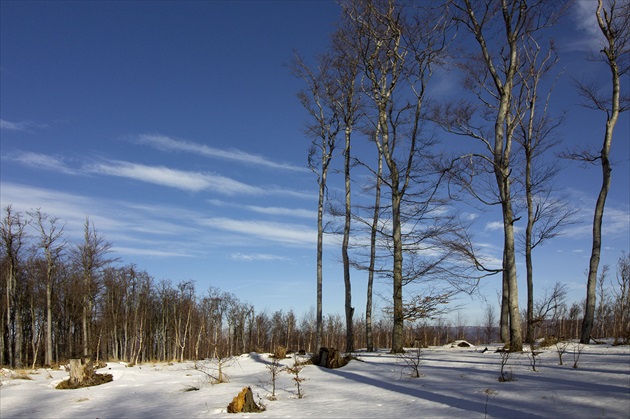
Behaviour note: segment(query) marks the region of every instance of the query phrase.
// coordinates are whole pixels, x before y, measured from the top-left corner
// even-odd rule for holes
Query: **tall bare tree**
[[[0,243],[2,251],[0,255],[4,258],[5,266],[5,295],[6,313],[2,313],[4,326],[0,330],[2,337],[7,336],[8,341],[6,345],[8,349],[6,359],[11,367],[21,367],[21,354],[22,334],[21,315],[16,301],[17,289],[17,273],[21,255],[21,250],[26,238],[25,228],[27,223],[19,212],[13,211],[12,206],[8,205],[4,210],[5,214],[0,223]],[[0,343],[0,365],[4,359],[4,344],[3,339]],[[5,327],[8,333],[5,334]]]
[[[514,137],[522,147],[524,153],[523,172],[518,181],[524,183],[527,217],[525,233],[521,236],[526,265],[527,307],[526,342],[533,343],[534,321],[534,282],[532,253],[535,248],[560,234],[563,227],[571,223],[576,211],[570,207],[566,198],[555,193],[553,181],[559,170],[559,166],[554,155],[549,159],[552,150],[561,141],[554,131],[563,123],[563,115],[554,117],[550,114],[549,107],[553,85],[548,88],[542,86],[559,60],[553,42],[545,49],[531,36],[525,38],[522,46],[523,64],[518,70],[519,81],[518,98],[514,111],[515,117],[519,122]]]
[[[82,313],[82,333],[83,357],[86,358],[90,356],[89,350],[95,348],[89,348],[89,343],[91,339],[90,329],[91,321],[90,321],[97,292],[99,271],[114,260],[106,258],[111,249],[111,243],[105,241],[104,237],[97,233],[93,223],[90,223],[89,218],[85,218],[83,241],[74,246],[71,250],[71,259],[76,268],[81,274],[83,281],[83,287],[82,296],[83,300]]]
[[[316,175],[319,188],[318,194],[317,241],[317,303],[316,348],[321,347],[323,328],[322,300],[323,280],[323,248],[324,226],[324,210],[327,192],[327,179],[330,165],[336,145],[338,135],[342,127],[338,106],[334,101],[337,97],[338,85],[332,75],[333,61],[330,55],[321,55],[318,59],[316,69],[311,69],[296,53],[291,68],[294,75],[304,80],[307,87],[298,93],[299,100],[310,116],[311,121],[306,124],[305,132],[312,140],[308,158],[308,166]]]
[[[52,360],[53,347],[52,340],[52,321],[53,291],[58,270],[66,243],[63,236],[65,225],[60,225],[60,220],[47,214],[43,213],[39,208],[28,213],[32,218],[34,226],[39,235],[39,240],[37,244],[38,249],[42,252],[46,262],[45,285],[46,283],[46,320],[45,355],[45,365],[52,365]]]
[[[630,254],[623,253],[618,260],[616,275],[617,286],[614,295],[615,302],[614,307],[615,326],[614,331],[615,339],[624,342],[630,342],[630,258]]]
[[[518,71],[523,62],[523,40],[534,39],[534,35],[538,30],[555,22],[562,3],[519,0],[453,0],[451,4],[455,14],[455,18],[474,39],[479,49],[479,53],[469,55],[463,65],[466,75],[464,85],[478,101],[474,104],[462,102],[443,111],[442,124],[453,133],[474,138],[480,141],[486,152],[468,154],[460,168],[466,173],[460,178],[464,188],[484,204],[500,204],[503,223],[503,260],[502,264],[503,288],[501,318],[501,338],[505,341],[509,340],[511,350],[522,351],[522,331],[518,301],[518,288],[516,267],[514,223],[519,219],[515,212],[513,182],[513,138],[521,115],[515,115],[514,110],[518,96],[516,91],[519,81]],[[485,195],[469,181],[480,172],[490,175],[482,181],[488,186],[492,176],[494,184],[492,193]],[[486,125],[479,123],[485,120]]]
[[[594,323],[597,277],[601,255],[602,235],[602,223],[605,205],[611,181],[611,171],[610,152],[615,128],[620,114],[630,109],[630,97],[622,95],[621,81],[630,68],[630,4],[627,0],[613,1],[598,0],[595,16],[599,28],[604,37],[601,54],[597,59],[605,63],[610,71],[610,94],[602,94],[598,84],[577,83],[578,91],[587,101],[586,106],[605,113],[606,117],[605,132],[602,146],[599,152],[586,151],[579,153],[574,153],[570,156],[578,160],[591,163],[600,162],[602,171],[602,183],[595,206],[592,229],[592,247],[588,271],[586,303],[580,338],[581,343],[589,343]]]
[[[351,263],[349,253],[352,214],[351,197],[351,169],[353,165],[351,142],[355,126],[360,116],[360,90],[358,86],[359,63],[356,51],[352,46],[354,42],[353,36],[357,35],[348,29],[342,21],[339,29],[333,34],[331,47],[333,63],[332,68],[332,76],[337,85],[337,89],[331,90],[338,96],[332,100],[337,107],[344,134],[344,148],[343,152],[344,162],[344,207],[343,214],[344,220],[342,244],[342,257],[345,293],[346,339],[346,352],[354,351],[354,342],[353,319],[354,307],[352,307],[352,290],[350,272]]]
[[[444,51],[444,21],[437,14],[429,15],[429,10],[424,8],[413,9],[407,5],[390,0],[361,1],[357,0],[344,4],[344,12],[350,27],[356,34],[354,41],[364,81],[364,92],[374,108],[378,137],[375,143],[383,160],[386,171],[381,179],[390,196],[390,231],[393,265],[391,272],[392,283],[393,319],[392,352],[398,353],[403,351],[403,268],[403,225],[402,208],[405,204],[406,196],[415,185],[420,151],[429,146],[424,129],[424,108],[428,82]],[[430,26],[425,22],[436,22]]]

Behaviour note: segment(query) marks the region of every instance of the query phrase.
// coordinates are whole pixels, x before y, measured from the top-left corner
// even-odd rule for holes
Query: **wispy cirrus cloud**
[[[149,134],[141,134],[134,140],[138,143],[148,145],[163,151],[178,151],[199,154],[208,157],[236,161],[242,163],[262,166],[274,169],[279,169],[300,172],[309,172],[307,168],[285,163],[281,163],[270,160],[265,157],[235,149],[226,150],[213,147],[188,141],[176,139],[163,135]]]
[[[586,51],[596,50],[600,49],[602,43],[604,38],[598,25],[596,17],[597,2],[584,0],[582,1],[576,1],[573,7],[570,8],[571,18],[579,32],[581,32],[581,36],[575,36],[569,41],[564,44],[569,50]]]
[[[32,127],[33,128],[43,127],[43,125],[36,124],[32,122],[13,122],[1,119],[0,120],[0,129],[14,131],[31,132]]]
[[[602,233],[610,237],[627,236],[630,229],[630,211],[621,209],[608,205],[605,209],[602,224]],[[572,238],[584,238],[592,235],[592,213],[583,207],[577,215],[579,222],[563,230],[563,235]]]
[[[233,253],[230,257],[232,260],[248,262],[261,261],[265,262],[274,261],[285,261],[289,259],[283,256],[260,253],[246,254],[236,252],[238,253]]]
[[[290,190],[272,186],[261,187],[252,185],[215,173],[188,171],[170,168],[165,166],[153,166],[119,160],[109,160],[91,163],[86,163],[79,167],[71,167],[65,158],[40,153],[19,151],[2,157],[30,168],[48,170],[60,173],[74,175],[99,175],[121,177],[192,192],[211,191],[230,196],[237,195],[250,195],[254,196],[271,195],[289,196],[302,199],[310,199],[317,196],[311,193]],[[262,208],[252,207],[251,211],[264,212]]]
[[[231,207],[248,210],[256,213],[274,216],[302,218],[313,220],[317,218],[317,212],[313,210],[302,209],[298,208],[278,207],[272,207],[252,205],[246,205],[214,199],[206,201],[217,207]]]
[[[242,194],[255,195],[264,194],[264,189],[246,184],[227,177],[215,174],[177,170],[162,166],[151,166],[123,161],[110,161],[102,163],[97,163],[84,166],[83,170],[90,173],[128,178],[158,185],[170,187],[188,191],[197,192],[205,190],[209,190],[228,195]]]
[[[205,241],[207,234],[203,234],[203,229],[194,221],[203,215],[185,209],[161,205],[153,206],[124,201],[105,199],[9,182],[1,182],[0,187],[0,204],[3,209],[10,204],[14,211],[24,214],[33,209],[39,208],[45,213],[59,220],[64,227],[64,237],[71,242],[77,242],[83,239],[83,228],[87,216],[107,241],[114,243],[111,251],[125,257],[130,255],[170,257],[194,256],[207,252],[208,247],[219,244]],[[189,238],[199,238],[194,241]]]
[[[314,245],[317,236],[314,229],[301,225],[271,222],[263,222],[256,220],[240,220],[224,217],[202,219],[201,224],[216,229],[236,233],[240,235],[252,237],[285,244]]]
[[[77,174],[78,172],[68,166],[63,158],[34,152],[20,152],[22,151],[9,154],[5,158],[31,168],[42,169],[68,174]]]

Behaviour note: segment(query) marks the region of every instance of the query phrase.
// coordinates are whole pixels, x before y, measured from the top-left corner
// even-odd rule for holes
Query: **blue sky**
[[[67,240],[79,239],[86,215],[113,246],[115,256],[148,271],[155,279],[195,280],[199,294],[213,285],[255,305],[258,310],[294,310],[300,314],[315,305],[316,178],[307,168],[308,139],[302,134],[306,116],[295,95],[302,86],[286,68],[294,49],[307,58],[325,49],[339,12],[334,1],[91,2],[1,2],[0,73],[1,161],[0,202],[22,212],[35,207],[66,222]],[[579,223],[535,253],[536,285],[540,291],[558,281],[569,284],[572,299],[584,299],[585,274],[590,253],[590,220],[601,177],[599,168],[584,169],[566,162],[557,184],[579,209]],[[604,116],[581,107],[569,78],[607,80],[606,66],[585,61],[587,50],[596,46],[591,24],[579,14],[591,2],[580,2],[556,32],[565,73],[557,88],[556,105],[570,111],[562,132],[566,144],[601,144]],[[614,161],[613,182],[606,209],[603,263],[614,265],[622,250],[629,250],[629,126],[627,113],[620,119],[613,144]],[[324,312],[343,313],[343,284],[338,247],[329,241],[325,253]],[[501,258],[501,232],[494,227],[501,217],[496,209],[477,215],[477,237],[490,258]],[[458,97],[459,81],[453,74],[440,73],[436,79],[440,94],[445,99]],[[353,274],[353,297],[357,315],[365,311],[365,274]],[[497,279],[488,279],[482,289],[492,303],[496,301]],[[480,300],[461,300],[472,317],[481,310]],[[456,149],[462,140],[441,135],[443,143]],[[386,294],[390,287],[383,282],[378,286]]]

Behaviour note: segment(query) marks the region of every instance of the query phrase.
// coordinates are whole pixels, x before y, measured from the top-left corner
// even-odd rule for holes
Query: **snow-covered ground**
[[[56,390],[55,385],[69,375],[63,370],[25,370],[32,380],[11,378],[11,371],[3,370],[0,374],[0,418],[153,418],[240,417],[227,413],[226,407],[244,386],[251,386],[256,400],[265,403],[266,411],[239,415],[250,418],[347,418],[409,418],[414,417],[521,418],[625,418],[630,416],[630,346],[585,345],[575,370],[572,343],[564,356],[564,365],[560,366],[555,349],[545,349],[540,356],[539,372],[532,371],[527,354],[512,354],[506,368],[516,380],[508,382],[498,382],[501,356],[493,345],[484,353],[484,347],[434,347],[422,350],[419,378],[410,378],[403,359],[383,351],[375,353],[357,352],[357,358],[341,369],[330,370],[311,365],[305,366],[300,375],[306,379],[302,382],[303,398],[299,398],[291,375],[282,372],[277,379],[277,400],[270,402],[271,384],[268,355],[253,353],[236,358],[225,371],[230,379],[229,383],[210,385],[205,375],[190,362],[170,364],[145,364],[128,367],[122,363],[112,363],[98,372],[110,372],[114,378],[113,382],[98,386],[73,390]],[[291,365],[293,359],[285,359],[282,364]],[[205,364],[206,372],[213,364]]]

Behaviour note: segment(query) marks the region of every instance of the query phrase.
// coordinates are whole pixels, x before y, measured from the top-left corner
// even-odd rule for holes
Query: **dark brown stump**
[[[254,400],[252,391],[250,387],[245,387],[233,400],[227,407],[227,413],[257,413],[263,411],[255,402]]]
[[[318,364],[319,366],[323,367],[327,367],[328,365],[328,358],[329,352],[328,348],[322,347],[319,349]]]

